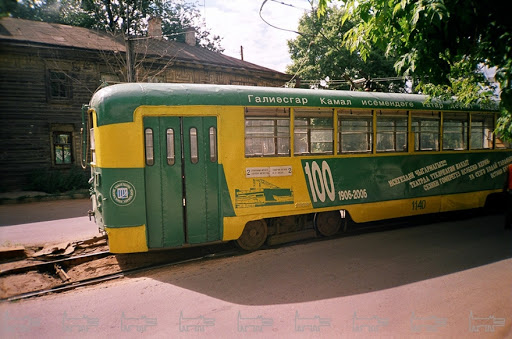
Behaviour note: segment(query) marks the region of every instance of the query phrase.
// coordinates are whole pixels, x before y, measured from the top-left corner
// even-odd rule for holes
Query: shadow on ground
[[[267,305],[305,302],[360,294],[392,288],[451,274],[507,259],[512,257],[511,232],[503,229],[503,215],[496,214],[433,224],[368,233],[326,240],[302,243],[263,250],[244,255],[164,268],[143,275],[147,277],[233,303],[245,305]]]
[[[88,209],[91,209],[91,203],[90,199],[87,198],[83,199],[77,199],[61,200],[15,204],[10,204],[0,205],[0,226],[7,226],[47,221],[87,216]]]

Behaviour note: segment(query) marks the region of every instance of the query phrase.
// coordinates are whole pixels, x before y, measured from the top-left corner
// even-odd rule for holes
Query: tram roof
[[[464,105],[457,102],[449,102],[437,100],[428,101],[425,95],[370,92],[302,89],[246,86],[195,84],[132,83],[127,83],[108,86],[95,93],[90,102],[90,107],[96,111],[98,126],[133,121],[133,113],[139,106],[179,106],[206,105],[255,107],[309,107],[322,108],[414,110],[466,112],[470,111],[483,112],[497,112],[497,105]]]

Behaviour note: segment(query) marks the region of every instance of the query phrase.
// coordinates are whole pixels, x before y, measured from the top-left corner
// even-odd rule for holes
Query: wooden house
[[[187,44],[162,39],[158,23],[152,24],[149,37],[124,40],[106,33],[79,27],[11,18],[0,18],[0,100],[1,104],[0,121],[0,138],[2,146],[0,150],[0,191],[31,189],[42,189],[41,184],[50,184],[54,181],[72,180],[75,174],[86,176],[80,168],[81,158],[80,149],[81,105],[87,104],[92,95],[100,86],[111,83],[128,81],[127,74],[131,74],[132,81],[145,82],[200,83],[269,86],[283,86],[292,76],[196,46],[193,32],[187,32]],[[127,68],[127,55],[131,61]]]

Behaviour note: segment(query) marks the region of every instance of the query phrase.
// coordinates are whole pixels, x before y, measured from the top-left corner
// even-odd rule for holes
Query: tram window
[[[167,155],[167,164],[172,167],[175,163],[175,146],[174,131],[172,128],[168,129],[167,128],[166,135]]]
[[[145,131],[145,141],[146,161],[146,165],[151,166],[155,165],[154,164],[154,155],[153,134],[153,130],[149,128],[148,127]]]
[[[476,114],[471,115],[471,132],[470,145],[471,149],[492,149],[493,145],[494,115]]]
[[[197,164],[199,160],[198,155],[198,145],[197,134],[197,130],[195,127],[191,127],[189,132],[190,140],[190,159],[193,164]]]
[[[406,112],[398,112],[391,116],[387,116],[380,114],[377,117],[377,133],[376,137],[377,145],[377,152],[406,152],[408,149],[408,137],[407,139],[408,131],[408,118]]]
[[[290,116],[288,108],[246,108],[245,117],[245,157],[252,157],[290,156]]]
[[[414,138],[414,151],[439,151],[440,127],[440,113],[428,112],[421,113],[413,113],[412,118],[412,131]]]
[[[216,162],[217,160],[217,135],[216,128],[212,126],[212,127],[209,128],[209,133],[210,153],[210,161],[212,162]]]
[[[91,127],[89,137],[90,135],[90,143],[91,161],[92,163],[96,163],[96,158],[95,141],[94,128],[92,128]]]
[[[372,151],[373,127],[372,111],[355,112],[349,111],[349,112],[342,111],[338,116],[338,153],[364,153]]]
[[[298,109],[300,108],[294,110],[294,154],[299,155],[329,154],[333,154],[333,109]]]
[[[94,165],[96,162],[96,154],[95,137],[93,123],[93,114],[91,111],[88,115],[87,120],[87,126],[89,126],[90,127],[89,132],[90,144],[90,148],[89,152],[91,159],[91,161]],[[87,156],[86,154],[86,159],[83,160],[87,160]]]
[[[443,150],[468,150],[468,113],[445,113],[443,120]]]

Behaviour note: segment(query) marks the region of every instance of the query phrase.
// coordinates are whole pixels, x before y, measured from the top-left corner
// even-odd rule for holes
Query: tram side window
[[[200,161],[199,160],[198,137],[197,128],[193,127],[189,129],[190,145],[190,160],[192,164],[196,164]]]
[[[212,127],[209,128],[209,134],[210,154],[210,161],[213,162],[217,162],[217,133],[216,128],[212,126]]]
[[[154,164],[154,155],[153,134],[153,130],[150,128],[146,128],[145,131],[145,149],[146,165],[151,166],[155,165]]]
[[[471,149],[493,149],[493,144],[494,116],[487,114],[472,114],[471,119],[471,132],[470,145]]]
[[[306,109],[298,108],[294,110],[294,155],[301,155],[328,154],[333,154],[333,145],[334,141],[333,132],[333,109]]]
[[[443,122],[443,150],[468,150],[468,113],[444,113]]]
[[[251,157],[290,156],[290,112],[289,108],[245,108],[245,157]]]
[[[414,151],[439,151],[440,129],[440,114],[433,112],[420,112],[418,113],[413,113],[412,118],[412,131],[414,138]]]
[[[341,111],[338,115],[338,153],[365,153],[372,152],[373,120],[371,111]]]
[[[377,133],[376,137],[377,145],[377,152],[406,152],[408,149],[408,126],[407,128],[408,122],[407,112],[389,112],[385,115],[379,112],[377,116]],[[391,114],[393,115],[386,115]]]
[[[166,153],[167,163],[170,167],[174,165],[176,160],[175,157],[176,157],[175,152],[175,136],[174,129],[170,128],[166,130]],[[150,152],[153,154],[153,151]]]

